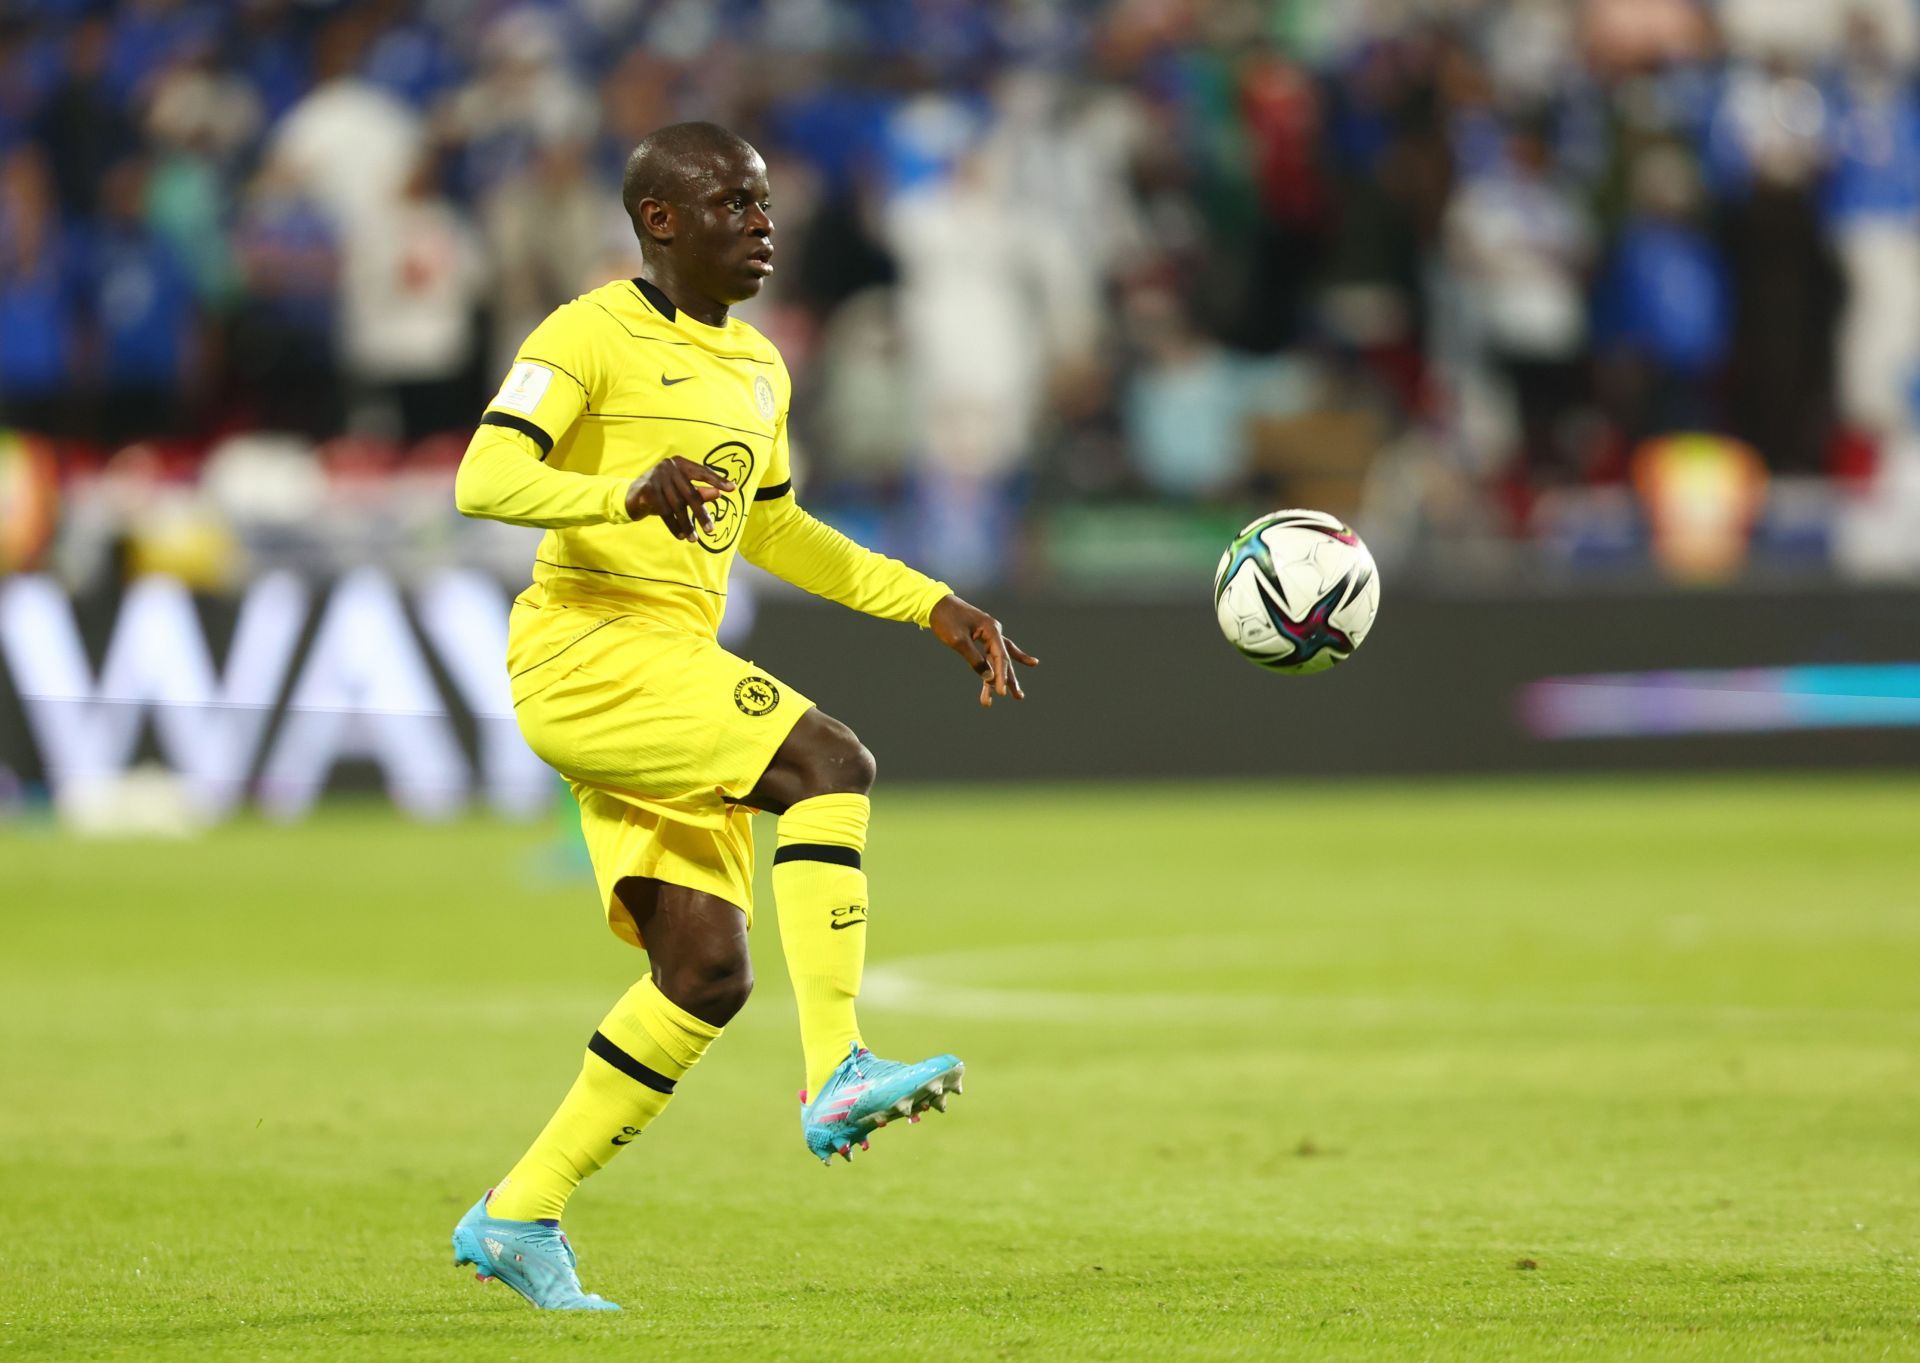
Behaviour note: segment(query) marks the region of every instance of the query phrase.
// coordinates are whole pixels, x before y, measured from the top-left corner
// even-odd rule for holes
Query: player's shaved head
[[[743,158],[758,162],[759,154],[743,137],[713,122],[696,121],[666,125],[643,138],[629,155],[623,175],[622,202],[643,245],[650,239],[641,224],[640,205],[647,198],[685,207],[696,198],[708,180],[729,163]]]
[[[695,319],[722,326],[730,306],[756,296],[772,270],[774,228],[768,171],[762,156],[740,136],[712,122],[690,122],[664,126],[645,137],[627,158],[621,197],[645,257],[642,277]]]

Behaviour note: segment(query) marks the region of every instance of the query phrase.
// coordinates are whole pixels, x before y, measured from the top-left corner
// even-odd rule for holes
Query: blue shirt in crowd
[[[1844,84],[1831,93],[1830,150],[1831,164],[1825,204],[1830,222],[1856,222],[1876,218],[1901,220],[1920,226],[1920,98],[1910,86],[1904,87],[1892,98],[1884,101],[1863,99]]]
[[[29,269],[0,270],[0,394],[16,399],[49,397],[68,389],[73,355],[73,328],[68,281],[58,252],[49,250]]]
[[[143,227],[108,223],[89,233],[82,286],[100,348],[98,374],[107,388],[169,388],[180,380],[182,358],[193,342],[196,316],[195,292],[189,271],[169,246]]]
[[[1595,321],[1600,343],[1631,350],[1674,370],[1696,373],[1712,368],[1725,354],[1731,319],[1730,291],[1724,262],[1709,237],[1689,226],[1643,217],[1630,222],[1622,232],[1600,285]]]

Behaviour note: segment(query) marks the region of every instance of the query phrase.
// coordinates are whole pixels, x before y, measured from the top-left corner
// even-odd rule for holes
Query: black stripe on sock
[[[829,844],[796,843],[778,847],[772,861],[776,865],[791,861],[816,861],[860,869],[862,864],[861,852],[854,848]]]
[[[603,1034],[596,1030],[588,1044],[589,1051],[633,1080],[660,1093],[670,1094],[675,1090],[675,1082],[639,1061],[620,1048]]]
[[[533,422],[507,414],[490,411],[481,416],[479,424],[485,426],[495,426],[515,431],[530,438],[540,448],[542,461],[552,452],[554,441],[550,435]]]

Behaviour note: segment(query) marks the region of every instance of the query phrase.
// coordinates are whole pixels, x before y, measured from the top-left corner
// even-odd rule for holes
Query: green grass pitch
[[[1819,779],[883,791],[876,802],[868,1037],[885,1054],[957,1050],[968,1060],[967,1091],[948,1115],[879,1133],[871,1154],[827,1171],[804,1154],[795,1114],[799,1048],[763,885],[759,993],[652,1132],[583,1190],[568,1217],[588,1285],[627,1305],[618,1317],[545,1317],[450,1265],[450,1225],[524,1145],[569,1082],[593,1023],[643,964],[601,926],[590,886],[563,870],[552,826],[413,826],[372,807],[339,807],[298,828],[243,822],[191,843],[78,843],[21,827],[0,833],[5,939],[0,955],[0,1357],[25,1360],[1254,1359],[1455,1360],[1920,1358],[1920,779]]]

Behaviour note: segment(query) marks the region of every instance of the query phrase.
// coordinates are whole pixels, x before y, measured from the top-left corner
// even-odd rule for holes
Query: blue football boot
[[[456,1266],[472,1265],[480,1282],[498,1279],[540,1309],[614,1311],[622,1309],[616,1304],[582,1290],[576,1271],[576,1255],[556,1223],[496,1219],[487,1212],[491,1189],[459,1222],[451,1234]]]
[[[806,1090],[800,1092],[802,1131],[809,1151],[828,1165],[836,1152],[850,1163],[854,1144],[867,1150],[869,1133],[899,1118],[917,1123],[928,1106],[945,1112],[948,1095],[961,1093],[965,1063],[948,1053],[912,1065],[880,1059],[855,1042],[847,1059],[841,1062],[809,1102]]]

